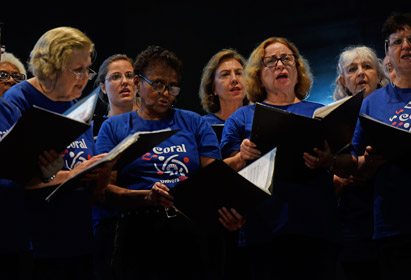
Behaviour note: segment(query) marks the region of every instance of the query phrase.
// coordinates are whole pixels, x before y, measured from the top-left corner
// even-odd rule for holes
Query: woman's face
[[[74,48],[68,59],[66,67],[62,69],[61,73],[57,77],[55,87],[55,91],[56,93],[62,101],[70,101],[80,97],[84,88],[89,80],[89,67],[91,64],[90,48]]]
[[[377,88],[380,81],[381,81],[381,77],[378,75],[376,67],[371,61],[358,57],[357,57],[348,65],[344,69],[344,73],[339,79],[340,83],[344,86],[353,94],[354,94],[365,88],[364,98],[371,93]]]
[[[4,63],[0,63],[0,72],[5,72],[9,74],[9,79],[5,81],[0,81],[0,97],[11,87],[16,84],[20,82],[20,80],[17,80],[17,81],[10,75],[15,74],[21,74],[19,70],[15,65],[8,62],[2,62]]]
[[[293,92],[298,79],[298,74],[295,61],[293,65],[285,64],[280,60],[278,60],[275,66],[270,68],[263,65],[261,71],[261,78],[262,84],[265,89],[267,93],[288,92],[292,91]],[[264,57],[276,57],[277,59],[282,57],[285,55],[293,55],[292,51],[285,45],[281,43],[276,42],[266,47]]]
[[[399,30],[395,33],[391,34],[389,37],[389,44],[388,51],[389,59],[395,71],[397,76],[402,74],[408,75],[411,71],[411,43],[407,42],[404,38],[411,38],[411,31],[410,27],[407,27],[403,30]],[[401,44],[393,44],[396,42],[401,42]]]
[[[232,102],[238,101],[242,102],[245,97],[244,83],[243,76],[243,67],[238,60],[233,58],[229,58],[222,61],[216,70],[214,80],[214,92],[219,98],[221,100]]]
[[[153,89],[153,87],[146,81],[141,78],[137,79],[137,86],[141,98],[141,102],[140,107],[143,111],[153,116],[162,118],[161,117],[168,113],[169,109],[171,108],[176,96],[170,94],[167,87],[163,92],[159,92]],[[163,64],[159,64],[149,68],[144,77],[151,81],[153,83],[158,83],[162,84],[166,86],[178,86],[178,76],[176,71],[172,68],[168,66],[164,66]]]
[[[136,95],[137,88],[134,82],[134,77],[133,66],[129,61],[125,60],[120,60],[112,62],[108,65],[108,72],[105,77],[105,82],[101,86],[102,91],[107,94],[110,106],[116,106],[120,107],[127,104],[134,103]]]

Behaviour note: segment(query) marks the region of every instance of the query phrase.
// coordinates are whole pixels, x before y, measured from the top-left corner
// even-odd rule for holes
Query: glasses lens
[[[152,83],[151,85],[153,89],[154,90],[158,92],[163,93],[165,89],[165,85],[164,85],[160,83]]]
[[[20,82],[24,80],[25,79],[25,75],[20,73],[15,73],[13,74],[12,75],[13,79],[18,82]]]
[[[116,74],[112,74],[109,78],[109,80],[113,81],[117,81],[121,79],[122,77],[123,76],[119,73],[114,73]]]
[[[6,72],[0,72],[0,81],[7,81],[9,79],[10,75]]]
[[[263,62],[264,66],[265,66],[269,68],[274,67],[276,64],[278,60],[275,56],[270,56],[272,57],[265,57],[263,58]]]
[[[134,80],[135,76],[133,72],[127,72],[125,75],[126,79],[129,80]]]
[[[292,66],[293,65],[295,61],[295,57],[292,55],[285,55],[281,57],[281,60],[283,64],[290,65]]]
[[[169,88],[169,93],[172,95],[177,96],[179,94],[180,90],[180,89],[179,87],[171,86]]]

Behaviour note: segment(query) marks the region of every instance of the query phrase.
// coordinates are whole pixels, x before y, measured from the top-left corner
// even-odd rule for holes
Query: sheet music
[[[238,173],[258,187],[270,194],[271,194],[271,187],[272,179],[274,172],[274,167],[276,151],[276,147],[263,156],[249,165],[238,172]]]
[[[72,110],[66,114],[65,115],[70,118],[79,121],[83,122],[87,122],[92,118],[94,111],[94,110],[98,95],[93,93],[88,97],[87,96],[85,101],[80,104],[79,105],[78,107],[73,110]]]

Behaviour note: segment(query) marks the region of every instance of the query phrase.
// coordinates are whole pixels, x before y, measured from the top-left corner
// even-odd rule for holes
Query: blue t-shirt
[[[203,115],[202,118],[207,121],[210,125],[220,124],[224,124],[225,122],[225,121],[216,116],[214,113],[210,113],[210,114]]]
[[[411,196],[411,190],[409,180],[411,176],[410,170],[391,163],[387,163],[379,169],[374,180],[374,237],[375,239],[402,234],[411,234],[411,204],[409,199]],[[364,113],[374,118],[396,127],[410,131],[411,129],[411,89],[401,89],[390,84],[385,87],[375,91],[364,100],[361,107],[360,114]],[[363,155],[365,148],[365,140],[361,123],[357,121],[357,125],[353,139],[353,146],[357,155]]]
[[[142,118],[134,111],[120,115],[111,117],[103,123],[96,142],[98,153],[108,152],[129,135],[139,131],[152,131],[169,128],[181,130],[119,171],[118,178],[118,185],[125,188],[137,190],[149,190],[155,182],[161,182],[171,188],[181,181],[193,175],[200,167],[200,156],[208,157],[217,159],[221,158],[217,139],[211,127],[203,120],[199,114],[189,111],[178,109],[171,109],[169,116],[162,120],[146,120]],[[96,210],[94,218],[99,219],[104,218],[104,214],[100,215]]]
[[[16,253],[26,251],[29,247],[29,241],[24,213],[24,191],[23,186],[11,180],[0,178],[0,229],[0,253]],[[0,140],[21,116],[20,110],[7,100],[0,97]],[[2,164],[7,164],[7,162],[2,162]]]
[[[33,252],[35,257],[57,257],[81,255],[92,252],[92,233],[91,210],[88,190],[82,186],[78,188],[58,196],[53,199],[49,203],[44,200],[48,194],[50,194],[54,187],[26,191],[26,214],[30,222],[30,236]],[[9,89],[5,94],[4,98],[9,100],[20,109],[21,113],[25,112],[33,105],[35,105],[61,114],[77,102],[75,101],[54,101],[48,98],[27,81],[23,81]],[[63,170],[70,170],[74,168],[82,162],[89,159],[96,154],[92,130],[89,129],[66,148],[64,152],[64,165]]]
[[[301,235],[333,241],[340,241],[340,235],[337,217],[337,202],[333,187],[331,174],[326,170],[319,170],[308,177],[304,183],[291,183],[279,181],[274,178],[274,190],[271,198],[265,201],[247,216],[247,223],[243,226],[240,236],[240,245],[263,244],[269,242],[276,236],[284,234],[292,234]],[[240,150],[241,141],[250,137],[255,107],[255,104],[241,107],[226,120],[220,147],[224,158],[228,157],[232,152]],[[303,101],[285,106],[275,106],[265,103],[265,105],[302,115],[312,117],[314,110],[324,105],[312,102]]]

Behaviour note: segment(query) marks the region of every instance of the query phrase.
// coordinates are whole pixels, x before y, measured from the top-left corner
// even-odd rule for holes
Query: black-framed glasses
[[[402,45],[405,39],[410,46],[411,44],[411,36],[405,36],[407,37],[399,38],[394,38],[390,41],[391,40],[386,40],[386,43],[390,46],[394,47],[398,47]]]
[[[284,54],[279,58],[273,55],[274,56],[270,56],[264,57],[261,59],[262,63],[265,67],[270,68],[276,67],[278,61],[281,61],[283,65],[288,66],[294,66],[296,61],[296,56],[293,54]]]
[[[132,72],[126,72],[124,75],[121,73],[116,72],[116,73],[111,74],[106,80],[113,81],[111,82],[117,81],[121,81],[124,76],[126,80],[133,81],[135,77],[135,74]]]
[[[167,89],[170,95],[177,96],[180,92],[180,87],[174,86],[167,86],[161,83],[157,82],[153,82],[148,79],[142,75],[140,74],[137,76],[143,79],[149,84],[150,84],[153,89],[154,90],[160,93],[162,93]]]
[[[17,73],[17,72],[11,74],[5,71],[0,71],[0,81],[8,81],[10,78],[11,77],[18,83],[24,80],[26,76],[25,75],[21,73]]]
[[[80,69],[82,70],[76,69],[69,69],[76,77],[76,79],[86,78],[87,75],[88,77],[88,79],[91,80],[98,74],[92,69],[88,67],[84,68]]]

